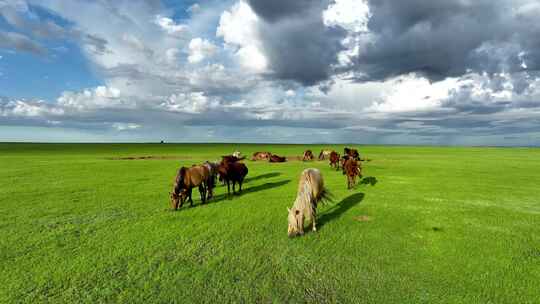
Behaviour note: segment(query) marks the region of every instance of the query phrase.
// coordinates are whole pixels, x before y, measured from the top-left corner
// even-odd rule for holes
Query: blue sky
[[[465,1],[451,0],[443,2],[375,0],[284,0],[170,1],[0,0],[0,141],[126,141],[269,142],[348,142],[394,144],[506,145],[540,145],[540,26],[536,20],[540,7],[536,0]]]

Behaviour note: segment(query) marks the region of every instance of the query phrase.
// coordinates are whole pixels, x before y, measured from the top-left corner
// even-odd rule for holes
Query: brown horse
[[[318,159],[321,161],[326,159],[330,156],[331,152],[334,152],[331,150],[321,150],[320,155],[319,153]]]
[[[336,168],[336,170],[339,170],[340,164],[339,165],[340,156],[337,152],[333,151],[330,154],[329,161],[330,159],[330,163],[329,163],[331,168]]]
[[[310,161],[314,159],[314,156],[311,150],[306,150],[303,155],[303,161]]]
[[[269,152],[255,152],[252,157],[251,160],[254,161],[269,160],[272,154]]]
[[[237,162],[237,161],[245,159],[245,157],[242,157],[240,158],[234,155],[225,155],[227,156],[222,156],[222,161],[227,162]]]
[[[347,148],[348,147],[344,148],[344,155],[348,155],[348,156],[353,158],[358,161],[360,160],[360,156],[358,151],[357,149]]]
[[[271,158],[270,156],[269,162],[274,163],[278,163],[285,162],[287,161],[286,157],[281,157],[277,155],[271,155]]]
[[[201,197],[201,202],[206,204],[206,194],[208,187],[212,185],[210,178],[210,174],[209,169],[205,166],[199,166],[195,165],[190,168],[184,167],[180,168],[176,176],[172,192],[170,193],[171,197],[171,205],[174,210],[178,210],[178,207],[182,207],[187,198],[190,202],[190,206],[193,206],[192,193],[192,189],[198,186]]]
[[[239,192],[243,191],[242,190],[242,185],[245,177],[248,173],[248,169],[246,165],[240,162],[226,162],[222,161],[218,167],[219,179],[227,184],[228,195],[230,195],[230,184],[232,181],[233,194],[235,194],[235,186],[237,182],[239,186]]]
[[[215,188],[218,174],[218,171],[219,163],[206,161],[203,165],[204,166],[208,168],[210,176],[209,177],[208,198],[210,200],[213,196],[213,189]]]
[[[298,235],[302,235],[304,232],[304,218],[310,219],[312,224],[312,230],[316,232],[316,209],[319,202],[329,198],[328,192],[326,191],[321,173],[318,169],[308,168],[302,172],[298,186],[297,195],[296,199],[291,209],[287,208],[288,212],[288,236],[291,237]]]
[[[355,159],[351,157],[349,157],[345,162],[343,166],[343,172],[347,177],[348,190],[354,187],[356,182],[356,176],[360,176],[361,178],[361,167],[359,166],[359,162]]]

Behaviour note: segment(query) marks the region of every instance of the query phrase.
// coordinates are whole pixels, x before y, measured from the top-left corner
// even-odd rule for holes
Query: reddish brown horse
[[[343,172],[347,177],[348,189],[349,189],[353,188],[356,182],[356,176],[360,176],[361,178],[361,167],[359,166],[359,162],[355,159],[351,157],[349,157],[345,162],[343,166]]]
[[[254,161],[269,160],[272,154],[269,152],[255,152],[252,157],[251,160]]]
[[[248,173],[248,169],[246,165],[240,162],[226,162],[222,161],[218,167],[219,179],[223,181],[227,184],[228,195],[230,195],[230,184],[232,181],[233,194],[235,194],[235,188],[237,182],[239,186],[239,192],[243,191],[242,190],[242,185],[245,177]]]
[[[303,155],[303,161],[310,161],[314,159],[314,156],[311,150],[306,150]]]
[[[339,170],[339,164],[340,156],[337,152],[333,151],[330,154],[329,161],[330,159],[330,167],[335,168],[337,169],[335,170]]]
[[[192,188],[198,187],[200,194],[202,204],[206,203],[207,198],[206,197],[208,187],[212,187],[213,184],[210,179],[210,170],[205,166],[197,166],[195,165],[190,168],[184,167],[180,168],[176,176],[172,192],[170,193],[171,197],[171,205],[174,210],[178,210],[178,207],[182,207],[187,198],[190,202],[190,206],[193,206],[192,193]]]
[[[269,158],[269,162],[273,163],[277,163],[286,162],[286,157],[281,157],[277,155],[271,155],[270,160]]]

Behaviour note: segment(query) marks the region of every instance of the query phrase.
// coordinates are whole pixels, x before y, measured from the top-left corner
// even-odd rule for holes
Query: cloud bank
[[[76,131],[89,139],[158,141],[163,138],[173,141],[351,142],[415,144],[540,145],[540,26],[535,18],[540,12],[540,5],[534,0],[423,1],[357,0],[272,1],[254,0],[210,1],[172,8],[159,1],[106,1],[2,0],[0,4],[0,48],[3,62],[24,54],[47,60],[60,60],[58,45],[76,44],[102,83],[79,91],[67,89],[55,99],[0,97],[0,127],[20,134],[21,139],[30,138],[24,128],[42,128],[43,132],[64,129]],[[0,76],[9,81],[9,72],[0,67]]]

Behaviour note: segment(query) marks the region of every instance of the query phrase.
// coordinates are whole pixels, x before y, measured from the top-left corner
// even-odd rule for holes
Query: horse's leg
[[[204,185],[201,183],[199,186],[199,190],[201,199],[201,203],[203,204],[205,203],[205,199],[206,195]]]
[[[242,178],[239,182],[239,192],[242,192],[242,186],[243,180]]]
[[[232,184],[233,182],[233,196],[235,194],[235,190],[236,180],[233,180]]]
[[[227,186],[227,194],[230,195],[230,182],[227,178],[226,182]]]
[[[314,211],[311,217],[312,217],[312,231],[315,232],[317,231],[316,224],[316,211]]]
[[[188,192],[189,202],[190,200],[190,205],[191,207],[193,206],[192,193],[192,189],[194,188],[190,188]]]

